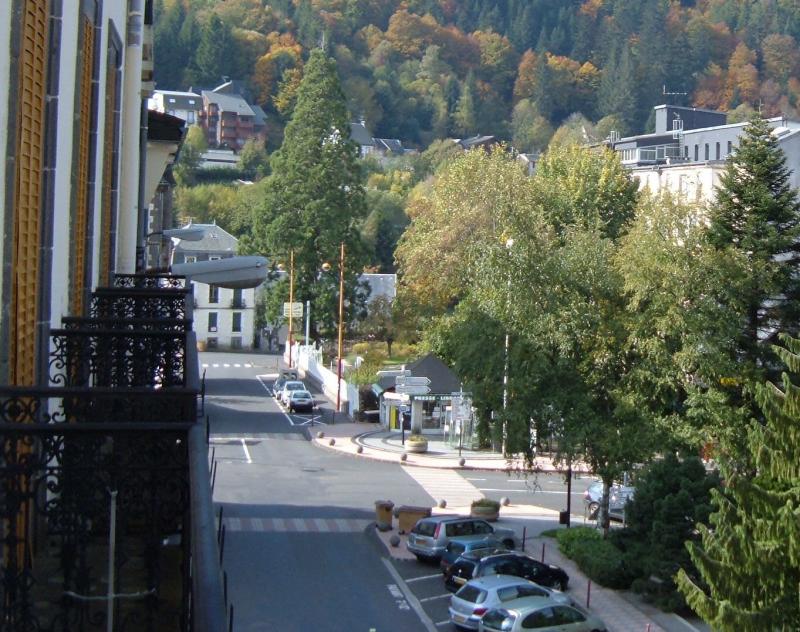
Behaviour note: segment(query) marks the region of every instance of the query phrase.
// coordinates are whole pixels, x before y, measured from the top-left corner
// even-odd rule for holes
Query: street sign
[[[391,377],[406,376],[410,376],[411,372],[410,370],[390,369],[392,370],[380,370],[376,372],[379,377]]]
[[[303,306],[302,302],[295,302],[290,304],[289,302],[283,302],[283,316],[288,318],[290,314],[290,305],[291,307],[291,316],[294,318],[301,318],[303,315]]]
[[[406,385],[398,384],[395,389],[395,392],[399,394],[418,395],[427,395],[430,391],[430,387],[423,385]]]
[[[396,379],[396,386],[429,386],[431,382],[429,378],[421,376],[417,377],[407,376],[397,376]]]

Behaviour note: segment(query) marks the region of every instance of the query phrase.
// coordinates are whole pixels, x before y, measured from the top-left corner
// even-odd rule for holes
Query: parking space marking
[[[422,603],[436,600],[441,599],[448,597],[450,597],[453,595],[450,593],[446,593],[444,594],[438,595],[419,599],[420,603]]]
[[[382,557],[382,561],[399,588],[408,603],[418,616],[428,632],[436,632],[436,626],[430,618],[425,612],[420,602],[410,590],[403,579],[393,565],[390,560]]]
[[[411,583],[424,580],[435,578],[441,578],[443,573],[437,573],[435,574],[418,577],[416,577],[409,579],[405,579],[406,583]]]
[[[245,455],[246,460],[248,464],[252,464],[252,461],[250,453],[245,439],[243,437],[241,440],[240,438],[241,445]]]
[[[439,627],[447,625],[451,623],[451,622],[449,619],[444,621],[438,622],[434,625],[437,627]]]

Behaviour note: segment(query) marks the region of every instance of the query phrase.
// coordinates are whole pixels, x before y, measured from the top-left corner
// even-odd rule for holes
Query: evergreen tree
[[[470,72],[463,83],[460,96],[453,117],[455,130],[465,137],[475,134],[477,125],[477,108],[475,90],[475,82],[473,74]]]
[[[168,63],[155,64],[154,70],[156,85],[161,89],[171,89],[178,90],[183,88],[183,69],[187,66],[188,56],[180,36],[181,31],[186,15],[182,2],[174,2],[166,5],[164,0],[158,0],[155,5],[156,16],[154,31],[154,44],[156,59],[167,60]]]
[[[252,237],[243,244],[244,249],[273,258],[285,258],[289,251],[294,251],[295,301],[312,301],[315,318],[312,328],[314,339],[319,341],[320,333],[333,333],[338,314],[339,244],[345,243],[345,281],[347,310],[351,315],[362,310],[364,299],[357,282],[357,276],[363,269],[366,253],[358,228],[366,213],[362,168],[358,160],[358,148],[350,138],[349,117],[335,62],[319,49],[314,49],[305,67],[292,117],[287,125],[282,146],[273,156],[271,162],[272,174],[264,180],[264,199],[254,210],[254,228]],[[325,262],[330,263],[330,272],[320,275]]]
[[[636,128],[637,105],[633,64],[628,49],[624,48],[618,62],[616,53],[612,53],[603,71],[598,94],[600,111],[603,116],[614,115],[626,125],[625,133]]]
[[[748,443],[755,467],[755,476],[751,477],[723,469],[727,480],[726,491],[712,491],[716,511],[711,517],[712,528],[699,524],[702,543],[686,545],[701,577],[692,579],[684,570],[678,573],[677,582],[689,605],[716,630],[723,632],[760,632],[768,630],[800,630],[800,604],[797,597],[800,584],[800,522],[797,517],[800,498],[800,391],[789,375],[783,373],[782,389],[771,383],[758,387],[758,400],[766,418],[766,427],[755,423],[749,432]],[[800,340],[781,334],[785,348],[775,347],[776,351],[796,380],[800,371]]]
[[[224,75],[233,78],[239,74],[239,56],[237,52],[237,44],[231,33],[231,28],[220,20],[215,13],[202,28],[200,38],[190,70],[191,81],[200,85],[212,87],[222,83]]]
[[[729,160],[718,189],[715,203],[711,206],[708,240],[715,249],[739,264],[730,272],[731,280],[719,299],[720,308],[729,312],[741,323],[740,333],[730,346],[729,366],[734,367],[741,379],[731,386],[734,404],[748,406],[757,417],[756,407],[752,403],[752,384],[775,378],[775,358],[768,343],[775,343],[779,331],[796,336],[800,319],[800,279],[797,274],[800,252],[800,204],[796,191],[790,187],[786,158],[767,122],[757,112],[746,128],[736,152]]]

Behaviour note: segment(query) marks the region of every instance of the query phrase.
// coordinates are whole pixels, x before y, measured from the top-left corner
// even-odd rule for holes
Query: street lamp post
[[[292,354],[293,338],[292,332],[293,328],[293,316],[294,304],[293,300],[294,274],[294,253],[292,249],[290,252],[290,272],[289,277],[290,277],[289,300],[288,345],[289,349],[289,369],[293,368]]]
[[[507,412],[508,404],[509,359],[509,349],[510,337],[507,324],[504,341],[504,360],[503,383],[503,403],[502,438],[502,451],[504,455],[507,449],[508,427]],[[511,281],[510,271],[507,280],[506,306],[507,310],[510,301]],[[506,249],[510,251],[514,243],[514,238],[508,238],[505,243]]]
[[[344,312],[344,277],[345,255],[345,247],[344,242],[341,242],[340,247],[339,291],[338,339],[337,364],[337,395],[335,412],[339,412],[340,406],[342,363],[343,330]]]

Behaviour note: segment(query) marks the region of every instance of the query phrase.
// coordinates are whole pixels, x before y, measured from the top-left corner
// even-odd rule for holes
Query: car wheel
[[[568,580],[561,580],[559,584],[559,589],[563,592],[567,591],[568,587]]]
[[[512,550],[515,548],[515,544],[513,540],[509,539],[505,539],[502,543],[504,546],[510,550]]]
[[[589,503],[588,507],[589,513],[590,515],[596,513],[599,508],[599,503],[594,501]]]

